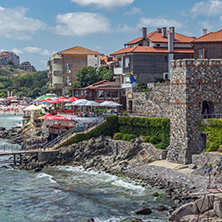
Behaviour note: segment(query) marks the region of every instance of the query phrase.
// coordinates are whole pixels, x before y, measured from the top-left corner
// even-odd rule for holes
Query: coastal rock
[[[174,211],[171,215],[169,220],[173,222],[177,222],[180,221],[181,218],[187,215],[192,215],[199,214],[199,211],[197,205],[194,203],[189,203],[184,205],[183,205]]]
[[[216,215],[220,218],[222,218],[222,203],[221,198],[220,200],[216,200],[214,203],[214,211]]]
[[[135,214],[148,215],[152,213],[152,210],[149,208],[147,208],[143,207],[135,211]]]

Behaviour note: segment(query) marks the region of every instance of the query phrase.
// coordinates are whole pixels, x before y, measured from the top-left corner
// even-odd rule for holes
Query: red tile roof
[[[120,83],[118,82],[111,82],[107,80],[103,80],[98,82],[97,82],[89,86],[85,87],[87,89],[95,89],[103,87],[112,86],[120,86]]]
[[[158,31],[154,31],[152,32],[148,34],[147,33],[147,38],[149,38],[152,42],[157,43],[157,42],[164,43],[168,42],[168,33],[171,31],[167,31],[166,34],[167,37],[165,38],[162,37],[162,33],[159,33]],[[181,43],[189,43],[195,39],[195,37],[189,37],[175,32],[175,38],[174,42]],[[142,35],[141,37],[139,37],[129,42],[125,43],[125,45],[129,45],[138,43],[139,42],[143,39]]]
[[[95,51],[79,46],[74,46],[76,47],[70,48],[59,52],[64,55],[65,54],[80,55],[103,55],[102,53]]]
[[[211,32],[198,38],[193,41],[194,42],[221,42],[222,40],[222,30],[220,30],[216,32]]]
[[[113,53],[110,55],[114,55],[126,53],[171,53],[168,50],[168,48],[160,48],[149,46],[136,46],[134,47],[124,48]],[[190,48],[174,48],[174,53],[194,53],[194,50]]]

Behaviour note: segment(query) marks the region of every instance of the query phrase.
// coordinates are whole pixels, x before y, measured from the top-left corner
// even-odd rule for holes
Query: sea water
[[[28,171],[13,169],[10,165],[13,161],[8,157],[4,156],[0,158],[0,222],[85,222],[89,218],[94,218],[95,222],[116,222],[127,217],[137,217],[143,219],[144,222],[154,222],[167,221],[167,216],[157,211],[153,210],[152,214],[145,216],[134,215],[134,211],[142,207],[147,207],[152,208],[159,205],[171,206],[171,200],[167,199],[163,190],[159,190],[149,187],[144,187],[139,181],[133,182],[126,178],[119,177],[102,172],[91,170],[85,170],[81,167],[64,166],[50,167],[46,168],[41,172]],[[8,128],[21,124],[21,116],[6,115],[3,117],[0,113],[0,125]],[[6,149],[10,149],[10,145],[9,141],[0,139],[0,145],[5,143]],[[151,195],[156,191],[160,194],[158,198]]]

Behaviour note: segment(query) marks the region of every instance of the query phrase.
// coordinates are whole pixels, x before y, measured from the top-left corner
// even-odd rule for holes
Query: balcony
[[[61,71],[53,71],[53,76],[60,76],[60,78],[63,74],[63,72]]]
[[[117,67],[119,68],[114,68],[114,74],[118,75],[119,74],[123,74],[123,68],[121,67]]]
[[[120,86],[123,88],[131,88],[132,86],[132,84],[130,83],[124,83]]]

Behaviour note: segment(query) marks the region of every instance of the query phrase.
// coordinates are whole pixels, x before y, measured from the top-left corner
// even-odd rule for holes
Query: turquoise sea
[[[134,214],[135,210],[143,206],[152,208],[152,207],[160,205],[170,206],[172,202],[165,197],[164,190],[159,190],[149,187],[144,187],[138,182],[133,182],[127,179],[101,172],[97,172],[93,170],[87,171],[80,167],[62,166],[46,168],[41,172],[26,171],[14,169],[9,166],[13,161],[9,157],[0,157],[0,222],[85,222],[89,218],[94,218],[95,222],[117,222],[124,218],[134,216],[142,218],[144,222],[152,221],[153,222],[167,221],[167,217],[160,212],[153,210],[153,213],[147,216],[139,216]],[[10,128],[21,124],[22,115],[0,114],[0,126]],[[7,149],[11,149],[10,141],[0,139],[0,148],[3,143]],[[155,192],[162,194],[160,198],[153,197],[151,194]]]

